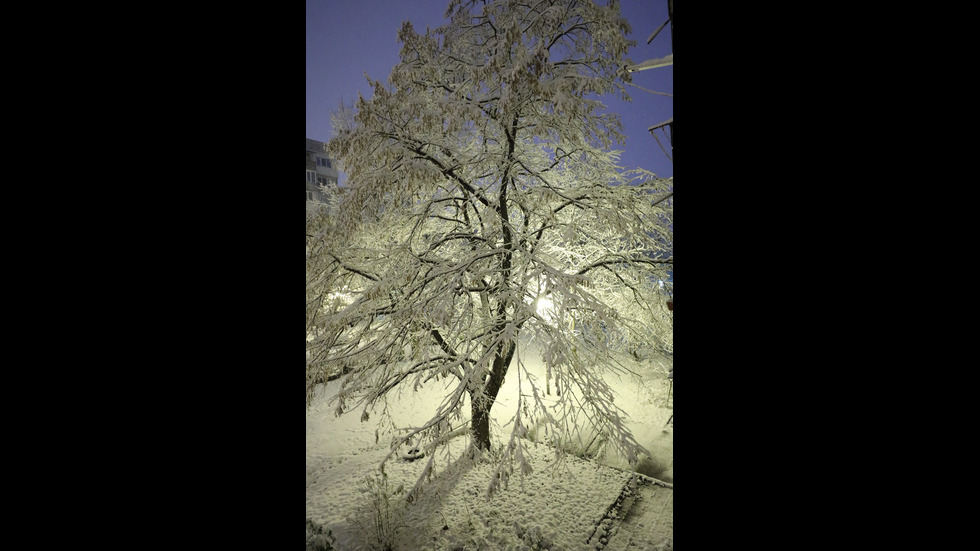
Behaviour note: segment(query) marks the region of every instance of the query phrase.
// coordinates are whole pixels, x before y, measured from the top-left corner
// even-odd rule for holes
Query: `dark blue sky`
[[[369,98],[371,93],[364,76],[365,71],[372,78],[384,81],[398,60],[397,32],[403,20],[411,20],[417,32],[442,25],[449,0],[306,0],[306,137],[326,142],[331,137],[330,114],[342,100],[348,104],[360,93]],[[620,163],[627,168],[642,167],[662,177],[673,176],[672,164],[647,128],[673,117],[673,65],[633,73],[633,84],[671,96],[654,94],[633,86],[628,87],[633,102],[625,103],[614,97],[602,98],[609,109],[620,114],[627,137]],[[629,53],[634,63],[672,54],[670,26],[666,26],[648,46],[645,41],[667,18],[667,0],[621,0],[621,11],[632,27],[631,39],[638,43]],[[671,145],[659,129],[656,135],[669,153]]]

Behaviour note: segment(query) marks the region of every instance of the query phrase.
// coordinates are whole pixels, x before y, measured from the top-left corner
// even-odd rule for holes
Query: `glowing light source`
[[[327,298],[329,302],[337,301],[343,306],[347,306],[352,303],[354,299],[353,295],[347,292],[347,288],[345,286],[341,291],[337,292],[332,292],[328,293]],[[325,306],[326,309],[329,306]]]
[[[552,301],[546,297],[537,298],[536,312],[538,316],[549,322],[555,321],[554,306]]]

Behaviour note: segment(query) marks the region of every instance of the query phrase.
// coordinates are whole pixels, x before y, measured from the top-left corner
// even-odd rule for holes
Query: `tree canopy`
[[[431,453],[453,436],[469,434],[475,452],[492,448],[490,412],[506,376],[519,377],[522,389],[491,490],[504,481],[517,463],[523,471],[522,438],[531,424],[544,421],[559,435],[572,433],[583,416],[616,448],[633,461],[643,449],[626,428],[603,374],[627,371],[626,355],[641,342],[672,349],[672,320],[659,285],[672,270],[672,183],[645,171],[620,167],[614,145],[624,142],[618,115],[606,111],[600,97],[612,93],[628,96],[625,89],[629,26],[614,3],[605,7],[586,0],[452,0],[445,25],[420,34],[406,21],[399,32],[400,59],[385,83],[371,80],[374,94],[335,118],[335,136],[327,146],[348,176],[348,188],[334,214],[307,226],[307,404],[318,382],[341,375],[344,379],[337,401],[337,414],[359,407],[365,420],[393,389],[447,383],[446,396],[423,426],[397,428],[391,454],[406,442],[416,442]],[[540,383],[514,358],[519,346],[539,351],[547,369],[545,385],[558,384],[563,394],[547,404]]]

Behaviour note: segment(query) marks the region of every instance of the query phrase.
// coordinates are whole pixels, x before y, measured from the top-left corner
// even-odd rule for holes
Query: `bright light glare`
[[[537,299],[537,304],[536,311],[537,315],[548,321],[554,321],[553,304],[551,300],[545,297]]]
[[[331,302],[335,301],[339,301],[340,305],[346,306],[352,303],[354,299],[352,295],[346,292],[332,292],[327,295],[327,300]]]

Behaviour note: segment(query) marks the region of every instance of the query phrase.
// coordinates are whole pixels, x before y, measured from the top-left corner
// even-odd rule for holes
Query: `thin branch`
[[[629,258],[623,258],[609,259],[593,263],[578,271],[575,275],[582,275],[595,268],[605,266],[617,264],[647,264],[651,265],[666,264],[672,264],[672,256],[665,259],[651,259]]]
[[[660,92],[648,89],[631,82],[626,84],[628,84],[635,87],[647,92],[668,97],[674,97],[673,94],[663,93],[665,92]]]
[[[379,277],[368,274],[355,268],[351,267],[347,265],[341,260],[333,254],[328,252],[328,254],[332,257],[345,269],[351,272],[376,282],[380,281]]]

